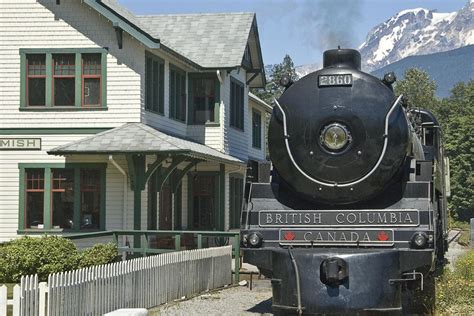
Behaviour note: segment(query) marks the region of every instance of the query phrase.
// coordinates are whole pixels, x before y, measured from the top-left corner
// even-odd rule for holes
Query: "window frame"
[[[108,51],[103,48],[58,48],[52,49],[48,48],[40,49],[22,48],[19,50],[20,56],[20,111],[80,111],[103,110],[107,110],[107,57]],[[53,54],[75,54],[75,72],[74,76],[75,84],[75,98],[73,106],[59,106],[54,105],[54,71]],[[82,54],[95,54],[101,54],[101,62],[100,99],[101,103],[97,106],[83,105],[83,81],[82,76],[83,72],[82,61]],[[33,54],[45,55],[46,62],[45,97],[45,105],[34,106],[29,104],[28,95],[28,79],[27,66],[28,68],[27,57]]]
[[[51,95],[52,105],[54,107],[70,107],[75,106],[76,99],[75,95],[77,92],[75,88],[76,82],[76,76],[75,74],[77,70],[76,64],[77,60],[75,54],[63,53],[54,53],[56,54],[52,54],[52,91]],[[55,95],[56,91],[56,87],[55,86],[56,80],[60,80],[61,79],[74,79],[74,104],[72,105],[66,105],[62,104],[56,105]],[[74,65],[74,74],[70,75],[71,74],[64,75],[66,74],[55,74],[55,60],[56,62],[55,56],[57,56],[58,55],[73,55]],[[60,72],[62,72],[62,66],[60,66]]]
[[[169,66],[169,72],[168,76],[169,84],[169,118],[176,120],[179,122],[186,123],[188,106],[187,102],[188,100],[187,96],[188,94],[186,89],[187,81],[188,83],[186,72],[180,68],[170,63]],[[175,74],[175,83],[174,87],[177,88],[176,82],[177,76],[181,76],[182,81],[184,78],[184,86],[181,95],[181,102],[185,102],[181,106],[184,111],[179,118],[177,112],[177,107],[175,103],[172,98],[173,93],[172,92],[172,72],[176,73]]]
[[[164,116],[164,96],[165,74],[165,63],[163,59],[158,56],[146,51],[145,54],[145,92],[144,107],[146,111]],[[153,89],[154,72],[153,68],[156,62],[158,72],[157,76],[157,81],[158,89]],[[149,58],[151,61],[151,74],[148,69],[148,65]],[[155,100],[155,95],[156,93],[157,105],[154,104]]]
[[[28,225],[28,211],[29,213],[28,204],[28,196],[27,198],[28,193],[43,193],[43,215],[42,213],[43,221],[44,223],[44,204],[45,182],[45,170],[41,168],[27,168],[30,169],[36,169],[41,170],[43,171],[42,178],[40,177],[37,179],[30,180],[32,181],[36,181],[37,183],[38,188],[31,188],[30,190],[28,187],[29,178],[27,177],[27,173],[25,169],[24,174],[24,181],[20,182],[24,184],[24,212],[23,210],[24,217],[22,221],[22,222],[25,227]],[[40,181],[42,182],[42,188],[39,188],[41,185],[40,186]]]
[[[42,233],[50,231],[53,232],[72,232],[95,231],[100,231],[105,230],[106,224],[105,208],[106,204],[106,173],[107,163],[18,163],[19,173],[19,211],[18,232],[35,232]],[[96,169],[100,171],[100,225],[99,229],[80,229],[80,225],[75,225],[73,229],[53,228],[53,196],[52,198],[53,188],[52,181],[53,169],[74,169],[74,223],[80,223],[81,189],[80,184],[81,170],[88,169]],[[26,228],[26,203],[26,169],[44,169],[44,195],[43,218],[43,229]]]
[[[244,120],[245,110],[245,84],[231,76],[230,85],[229,101],[230,107],[230,126],[240,131],[244,131],[245,119]],[[239,88],[239,94],[241,88],[241,95],[236,94],[234,88]],[[241,101],[240,105],[237,101]],[[240,100],[237,99],[240,98]]]
[[[261,150],[262,148],[262,113],[256,109],[252,108],[252,146],[253,148]],[[255,118],[256,114],[259,118],[258,134],[255,133],[256,129]]]
[[[81,103],[83,108],[94,108],[99,107],[101,106],[100,102],[99,104],[90,104],[86,105],[85,102],[85,81],[88,79],[98,79],[99,81],[100,86],[102,87],[103,83],[102,72],[103,65],[101,61],[100,66],[101,68],[100,75],[96,74],[84,74],[84,59],[81,53],[81,85],[82,83],[81,92]],[[100,92],[99,99],[102,104],[102,99],[103,89],[100,89],[99,94]],[[82,53],[85,54],[95,54],[93,53]]]
[[[22,69],[24,68],[26,78],[25,79],[25,101],[28,107],[33,107],[44,108],[46,105],[46,91],[47,71],[48,66],[47,63],[47,58],[45,54],[44,58],[45,56],[45,71],[44,75],[30,75],[29,72],[29,63],[28,59],[25,54],[25,60],[24,65],[21,65]],[[44,104],[40,105],[30,105],[29,92],[29,90],[30,78],[35,79],[44,79],[45,83],[45,99]],[[36,55],[34,54],[28,54],[31,55]],[[39,55],[43,55],[41,54],[36,54]]]
[[[54,175],[55,170],[68,170],[72,171],[73,181],[73,192],[74,196],[76,194],[75,189],[76,188],[75,183],[76,179],[75,174],[75,170],[77,169],[67,168],[52,168],[50,169],[51,175],[51,185],[50,189],[51,195],[50,193],[51,199],[50,212],[51,220],[50,220],[52,228],[54,229],[54,215],[55,211],[54,206],[54,198],[55,194],[53,193],[62,193],[66,192],[66,189],[62,189],[61,186],[62,179],[60,178],[55,178]],[[59,188],[55,188],[54,183],[55,185],[55,181],[59,181]],[[60,228],[66,231],[71,229]],[[73,217],[74,215],[74,209],[73,207]],[[76,202],[75,199],[74,202]]]
[[[188,94],[187,119],[188,125],[196,125],[219,126],[220,124],[220,108],[221,96],[220,92],[221,86],[220,81],[215,73],[204,72],[206,73],[188,73],[187,79],[188,87]],[[194,99],[193,90],[193,81],[197,79],[213,79],[215,83],[215,94],[214,113],[214,117],[213,121],[209,121],[202,123],[196,123],[194,120],[194,106],[193,97]]]

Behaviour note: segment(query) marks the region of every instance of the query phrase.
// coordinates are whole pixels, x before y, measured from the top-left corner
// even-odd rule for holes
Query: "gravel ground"
[[[231,287],[201,295],[188,300],[178,301],[163,305],[149,311],[149,316],[162,315],[204,315],[208,316],[215,315],[272,315],[271,310],[271,299],[272,295],[270,281],[268,280],[259,280],[254,277],[253,288],[252,292],[248,287],[243,286]],[[456,236],[457,231],[449,231],[450,246],[446,256],[448,260],[448,267],[452,268],[453,264],[459,255],[463,254],[468,248],[462,246],[456,243],[456,239],[460,236]]]
[[[270,280],[254,280],[253,285],[253,290],[251,291],[245,286],[232,287],[201,295],[186,301],[181,301],[163,305],[149,311],[149,316],[162,315],[241,315],[272,315],[271,310],[271,296],[272,296]]]
[[[457,243],[457,238],[458,240],[460,236],[458,230],[450,230],[448,235],[448,239],[450,242],[448,250],[446,254],[445,253],[445,257],[448,261],[448,266],[451,270],[454,268],[454,264],[459,256],[463,254],[470,249],[467,247],[461,245]]]

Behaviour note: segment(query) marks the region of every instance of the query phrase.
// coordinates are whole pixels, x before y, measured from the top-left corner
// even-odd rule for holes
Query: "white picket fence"
[[[15,286],[13,300],[7,300],[7,289],[5,285],[0,287],[0,316],[7,315],[7,305],[13,305],[13,316],[22,315],[100,315],[121,308],[150,308],[177,299],[194,295],[209,290],[222,287],[232,282],[231,268],[232,252],[232,246],[220,247],[176,252],[141,258],[66,272],[49,275],[48,282],[38,282],[38,275],[21,277],[21,284]]]

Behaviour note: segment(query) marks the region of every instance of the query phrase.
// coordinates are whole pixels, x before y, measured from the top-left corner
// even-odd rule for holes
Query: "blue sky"
[[[357,48],[364,40],[369,30],[376,25],[386,20],[401,10],[421,7],[429,9],[435,9],[439,12],[450,12],[460,10],[469,0],[240,0],[236,1],[224,0],[117,0],[135,14],[160,14],[214,12],[256,12],[262,51],[265,64],[272,64],[281,62],[285,54],[289,54],[297,65],[320,62],[322,51],[328,48],[333,48],[339,44],[343,47]]]

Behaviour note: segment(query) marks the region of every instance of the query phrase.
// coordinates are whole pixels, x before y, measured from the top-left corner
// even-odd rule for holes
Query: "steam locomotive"
[[[441,130],[435,116],[427,110],[408,108],[403,97],[394,95],[392,86],[396,79],[393,73],[387,73],[382,80],[361,71],[361,57],[358,51],[349,49],[335,49],[324,52],[323,69],[307,75],[294,83],[284,78],[282,83],[286,88],[281,97],[276,100],[268,130],[268,144],[272,167],[271,180],[267,183],[248,183],[242,215],[241,240],[244,253],[244,261],[257,266],[264,275],[271,278],[273,295],[272,308],[276,314],[302,314],[380,312],[401,312],[408,304],[406,298],[427,289],[432,283],[431,273],[443,264],[444,253],[447,249],[447,205],[448,167],[443,151]]]

